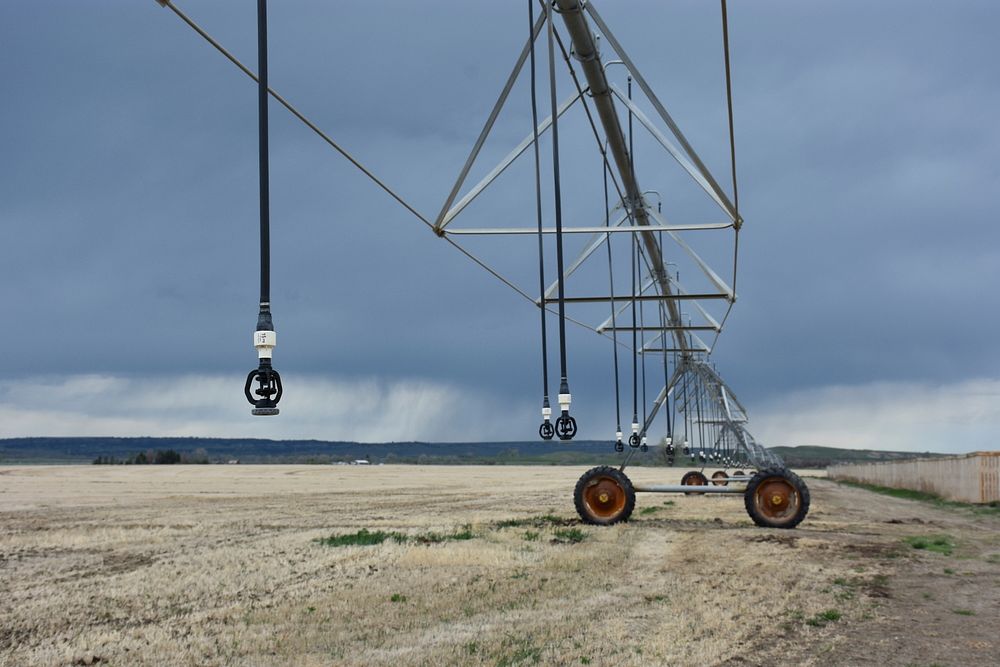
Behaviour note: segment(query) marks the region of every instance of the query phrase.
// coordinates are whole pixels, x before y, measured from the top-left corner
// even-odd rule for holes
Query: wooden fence
[[[827,476],[833,479],[932,493],[949,500],[973,503],[1000,502],[1000,451],[992,452],[978,452],[953,457],[861,464],[841,464],[829,466]]]

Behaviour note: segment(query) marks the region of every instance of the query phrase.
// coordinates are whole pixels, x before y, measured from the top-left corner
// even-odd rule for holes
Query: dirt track
[[[578,526],[569,494],[581,468],[256,466],[72,467],[0,468],[0,665],[249,665],[631,664],[1000,665],[1000,517],[894,499],[809,478],[814,510],[794,532],[753,528],[738,497],[641,496],[631,523],[606,529]],[[412,539],[369,546],[324,547],[315,539],[364,529],[401,532]],[[947,534],[956,546],[951,555],[915,549],[903,539]],[[681,472],[636,468],[629,473],[639,481],[674,482]],[[472,539],[435,541],[436,537],[462,533],[468,525]],[[504,527],[500,521],[555,515]]]

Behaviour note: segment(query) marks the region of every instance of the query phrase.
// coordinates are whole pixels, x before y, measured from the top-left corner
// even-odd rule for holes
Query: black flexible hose
[[[611,241],[611,234],[607,233],[606,238],[608,262],[609,284],[611,299],[611,316],[613,347],[615,390],[616,420],[616,431],[621,433],[619,363],[616,318],[616,310]],[[606,160],[602,161],[603,173],[605,218],[606,227],[610,228],[610,219],[608,185],[608,165]]]
[[[551,113],[552,119],[551,126],[553,150],[553,167],[557,265],[558,283],[558,300],[560,355],[560,394],[569,394],[565,327],[565,303],[562,218],[558,128],[554,43],[554,25],[551,5],[547,3],[546,7],[548,22],[548,45]]]
[[[661,334],[661,341],[663,349],[663,362],[664,384],[664,409],[666,420],[666,436],[672,440],[672,430],[669,395],[669,375],[667,345],[666,320],[665,307],[660,303],[659,312],[661,327],[663,331]]]
[[[631,268],[632,296],[631,311],[632,321],[632,350],[633,362],[632,366],[633,392],[633,414],[632,423],[638,423],[638,417],[637,404],[638,400],[638,368],[637,357],[638,353],[637,346],[637,314],[636,310],[637,292],[637,284],[636,275],[638,270],[637,265],[637,242],[635,237],[635,233],[630,234],[631,240]]]
[[[536,211],[537,216],[538,238],[539,282],[543,392],[543,407],[549,407],[548,379],[547,338],[545,296],[544,247],[542,225],[542,210],[539,141],[537,128],[538,124],[536,89],[536,70],[534,28],[534,0],[528,0],[529,33],[530,51],[530,90],[535,173]]]
[[[257,6],[258,40],[258,90],[259,178],[260,252],[260,296],[258,317],[254,337],[254,345],[258,350],[258,368],[250,371],[244,385],[244,396],[253,405],[252,414],[261,416],[278,414],[277,404],[283,392],[279,373],[273,368],[270,351],[274,348],[275,337],[270,304],[269,182],[268,112],[267,51],[267,13],[266,0],[258,0]]]
[[[260,223],[260,304],[262,308],[269,306],[270,276],[269,211],[268,109],[267,30],[267,15],[266,0],[258,0],[258,80],[259,152],[259,191]]]

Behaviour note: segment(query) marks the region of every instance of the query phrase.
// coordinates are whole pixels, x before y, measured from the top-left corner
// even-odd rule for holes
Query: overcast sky
[[[531,439],[536,431],[541,390],[537,310],[438,238],[275,103],[271,105],[272,297],[279,344],[274,357],[287,389],[278,419],[254,419],[242,395],[242,378],[257,362],[249,341],[257,310],[257,87],[173,14],[152,0],[44,1],[0,4],[0,156],[0,301],[3,305],[0,437],[47,435],[189,435],[381,440]],[[1000,426],[1000,361],[996,285],[1000,283],[1000,229],[996,215],[1000,168],[1000,43],[996,38],[1000,7],[994,2],[731,2],[730,11],[741,213],[739,296],[713,358],[751,413],[751,431],[765,444],[803,444],[948,451],[994,449]],[[270,5],[271,84],[430,218],[437,214],[526,37],[525,2],[385,2],[283,0]],[[605,2],[594,2],[704,160],[728,190],[728,150],[718,5],[711,2]],[[570,377],[581,438],[611,438],[615,423],[610,347],[590,331],[570,327]],[[560,127],[567,215],[590,225],[602,223],[599,162],[580,115]],[[178,5],[255,70],[255,2],[178,0]],[[528,162],[468,212],[482,226],[534,221]],[[658,189],[670,214],[689,222],[711,222],[682,182],[639,143],[636,160],[645,188]],[[530,108],[522,79],[469,182],[474,181],[530,130]],[[532,242],[475,247],[536,288]],[[704,250],[723,274],[728,238]]]

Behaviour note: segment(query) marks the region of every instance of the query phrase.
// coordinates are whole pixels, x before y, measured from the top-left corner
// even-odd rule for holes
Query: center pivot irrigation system
[[[566,322],[581,326],[607,339],[611,350],[617,423],[613,450],[625,456],[619,467],[601,466],[587,471],[575,486],[575,507],[585,522],[610,525],[630,518],[637,492],[743,495],[748,513],[757,525],[791,529],[804,519],[810,503],[808,487],[771,452],[757,443],[747,429],[747,412],[709,359],[735,301],[739,233],[743,222],[739,215],[726,0],[720,0],[733,197],[722,189],[590,0],[527,0],[526,38],[503,88],[436,218],[423,215],[267,84],[267,0],[258,0],[258,74],[254,73],[169,0],[158,0],[259,85],[261,287],[258,320],[253,339],[259,365],[248,376],[243,390],[254,415],[277,415],[283,387],[271,359],[276,342],[269,295],[268,96],[272,97],[433,232],[539,309],[543,393],[539,437],[571,440],[577,433],[568,378]],[[563,175],[560,165],[560,123],[576,148],[593,143],[604,197],[596,226],[564,225]],[[533,179],[515,191],[535,226],[465,227],[455,221],[475,217],[473,205],[531,148]],[[473,186],[463,189],[518,82],[527,86],[532,121],[525,137]],[[708,221],[696,206],[679,207],[678,218],[697,218],[692,222],[669,222],[659,191],[641,189],[636,159],[636,140],[653,149],[643,164],[658,182],[665,181],[673,196],[680,182],[654,160],[661,156],[688,187],[694,187],[719,221]],[[637,451],[645,452],[658,445],[668,466],[687,460],[693,467],[677,485],[634,485],[624,473]],[[547,319],[556,316],[560,375],[555,422],[549,398]],[[476,239],[480,243],[507,243],[499,257],[518,260],[509,272],[468,248]],[[521,287],[512,275],[530,254],[537,263],[537,287]],[[694,247],[700,242],[733,268],[728,283]],[[622,427],[623,380],[631,380],[632,418],[627,436]],[[539,69],[547,77],[548,116],[539,121]],[[660,415],[665,434],[657,442],[649,443],[652,426]],[[510,250],[515,239],[533,239],[532,248]],[[558,82],[571,84],[569,96],[558,98]],[[550,255],[555,254],[554,277],[546,274]],[[565,249],[579,246],[574,259],[567,263]],[[577,109],[577,124],[570,123],[570,109]],[[616,74],[625,78],[624,90],[612,77]],[[663,386],[647,395],[648,382]],[[566,201],[586,199],[575,191]],[[709,482],[704,468],[717,468]],[[548,62],[539,67],[539,49]],[[543,159],[542,142],[552,154]],[[699,336],[710,334],[711,345]]]

